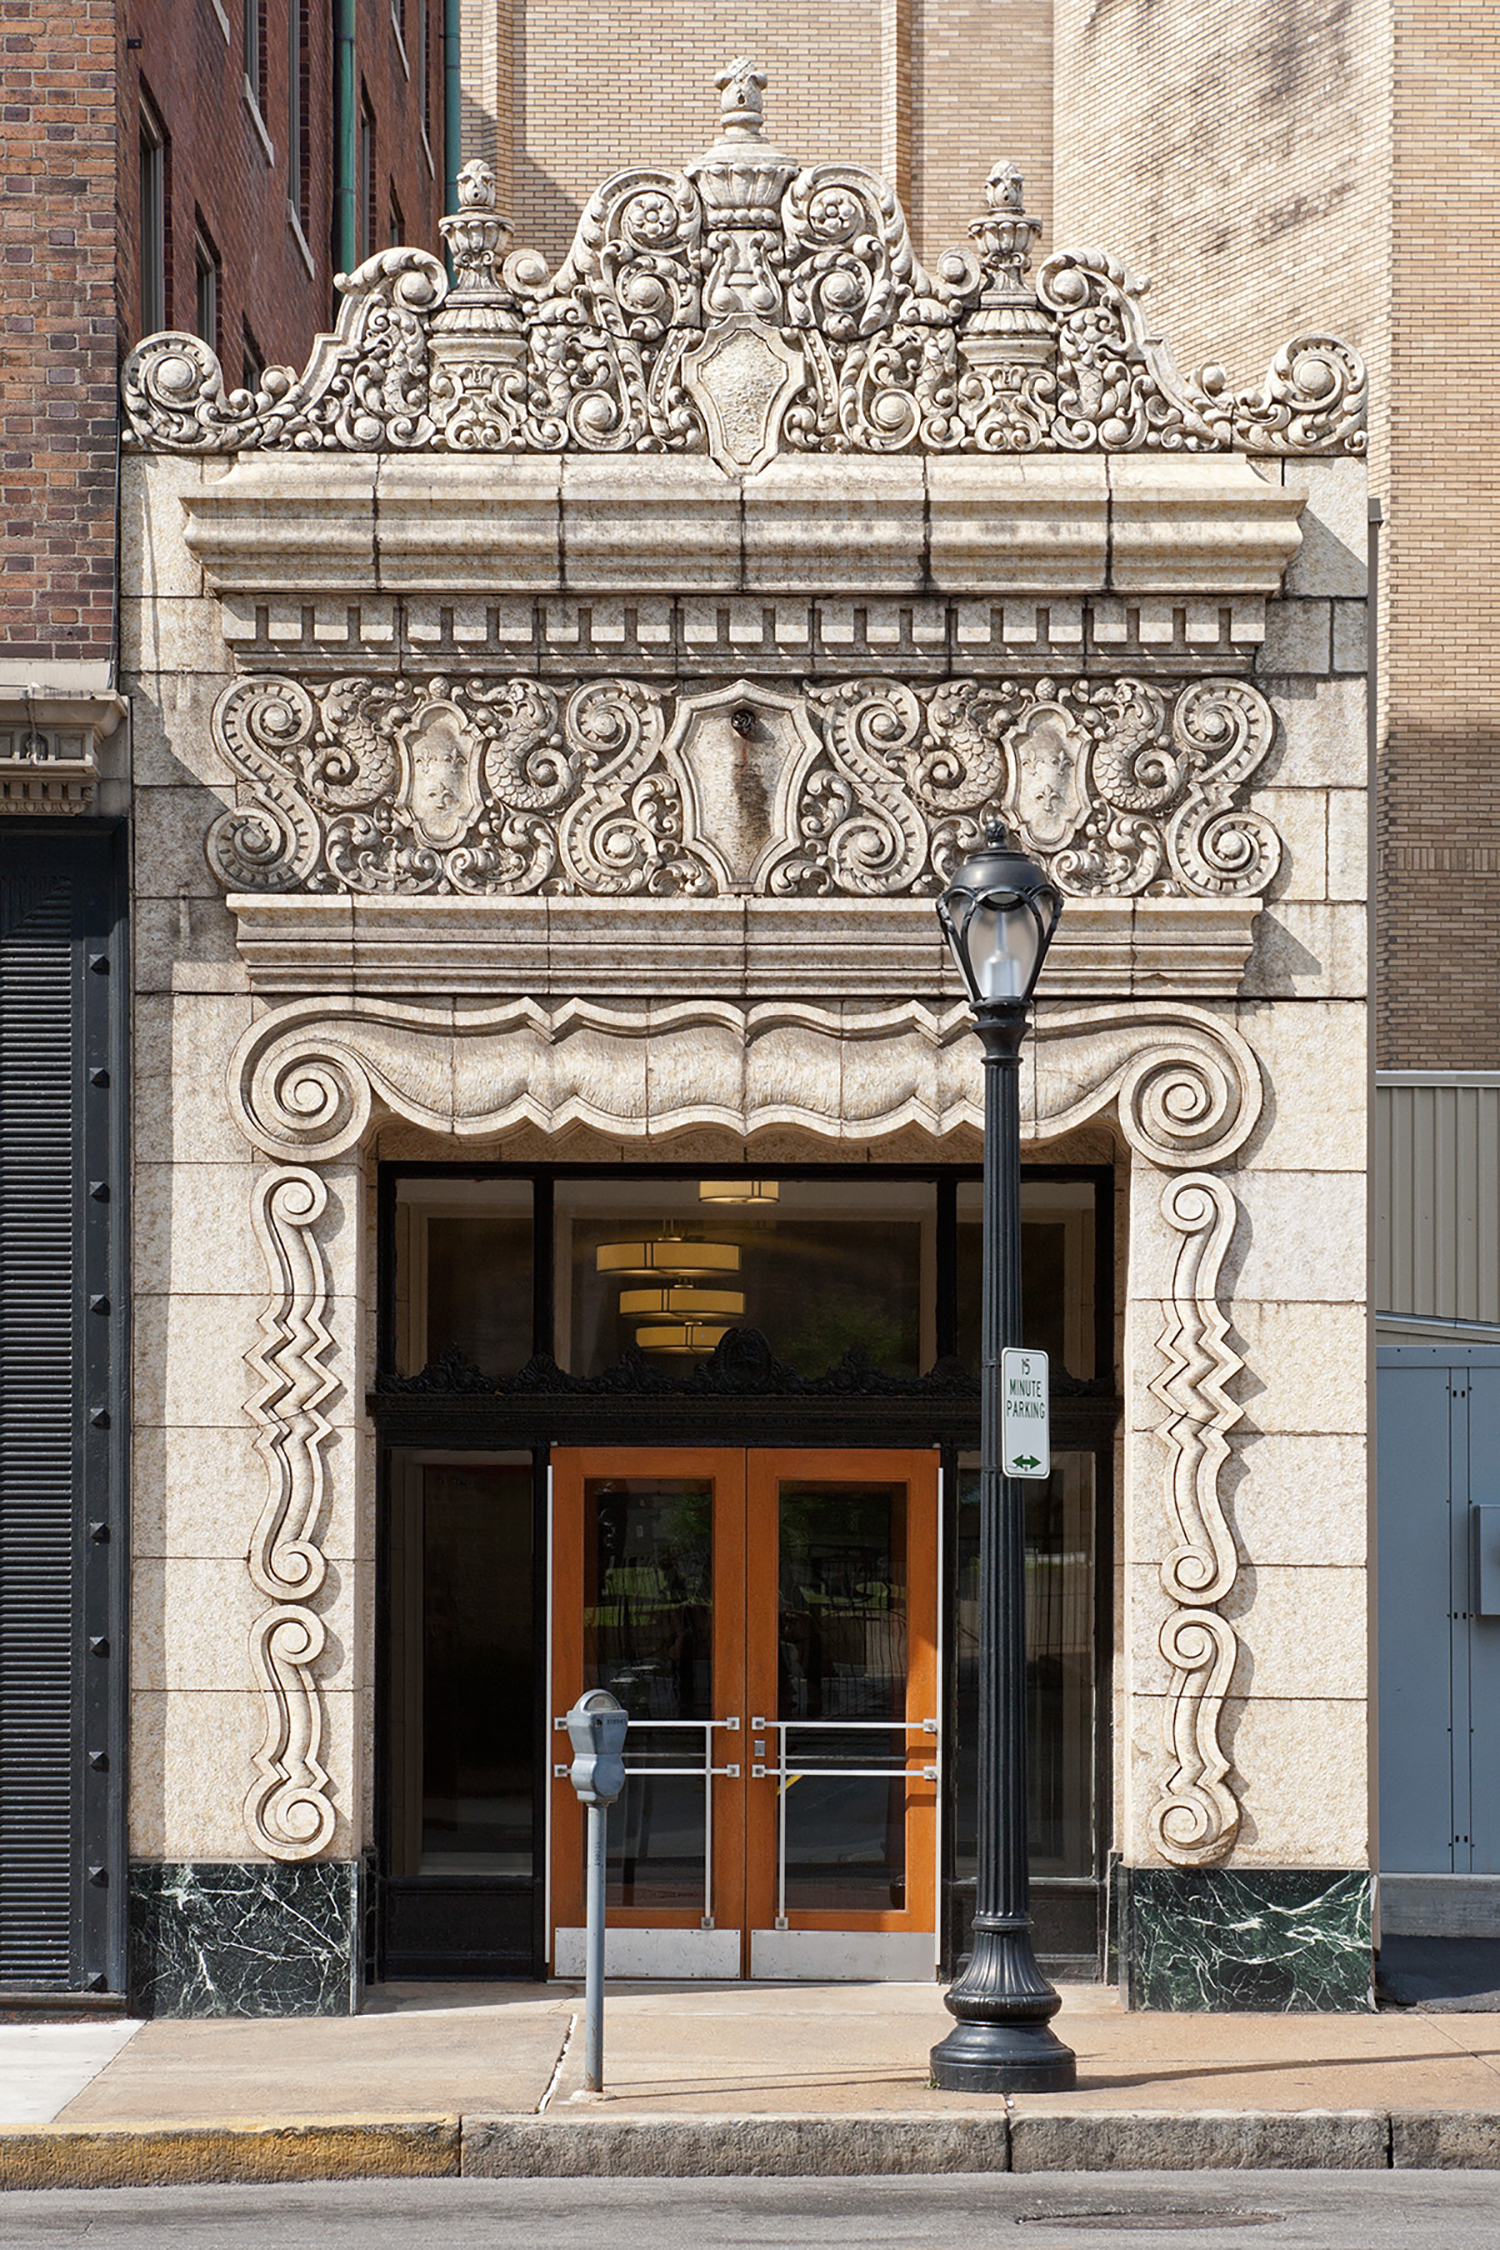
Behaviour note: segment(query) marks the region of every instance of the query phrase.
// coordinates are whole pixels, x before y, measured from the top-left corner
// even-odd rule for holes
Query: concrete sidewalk
[[[33,2026],[0,2026],[0,2183],[96,2184],[102,2179],[341,2177],[419,2172],[976,2170],[1267,2163],[1378,2168],[1394,2163],[1500,2165],[1500,2016],[1394,2012],[1348,2016],[1126,2014],[1101,1987],[1069,1987],[1058,2026],[1080,2058],[1076,2093],[999,2099],[938,2093],[927,2085],[927,2051],[948,2024],[936,1985],[611,1985],[606,2019],[606,2096],[583,2094],[579,1987],[559,1985],[381,1987],[359,2018],[149,2022],[125,2036],[86,2025],[46,2028],[58,2099],[51,2125],[24,2123],[8,2048],[37,2033]],[[72,2080],[65,2075],[69,2038],[78,2046]]]

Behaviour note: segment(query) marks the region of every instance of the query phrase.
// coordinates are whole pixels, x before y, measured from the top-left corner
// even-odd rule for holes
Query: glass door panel
[[[926,1976],[935,1965],[937,1454],[567,1451],[554,1454],[554,1711],[560,1715],[584,1687],[608,1686],[631,1713],[626,1788],[609,1822],[609,1959],[613,1973],[674,1976]],[[557,1973],[574,1973],[582,1958],[581,1819],[559,1754],[553,1786]]]
[[[924,1977],[934,1970],[937,1779],[937,1453],[798,1452],[749,1456],[747,1645],[751,1770],[747,1878],[751,1919],[750,1974],[772,1977]]]
[[[743,1680],[743,1454],[731,1452],[558,1449],[554,1454],[554,1615],[553,1710],[559,1717],[587,1687],[609,1688],[631,1715],[626,1789],[609,1814],[607,1832],[611,1972],[732,1978],[740,1973],[743,1882],[743,1809],[740,1757]],[[582,1963],[582,1818],[566,1775],[567,1739],[554,1733],[554,1898],[557,1974],[576,1974]]]

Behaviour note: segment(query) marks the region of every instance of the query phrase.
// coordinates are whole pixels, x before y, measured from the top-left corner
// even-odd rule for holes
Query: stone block
[[[135,793],[135,897],[176,899],[182,894],[221,901],[222,888],[206,860],[204,845],[209,825],[233,798],[231,790],[199,787],[137,789]]]
[[[1370,801],[1366,793],[1352,790],[1331,790],[1327,799],[1328,851],[1328,896],[1334,900],[1364,901],[1369,897],[1371,868]]]
[[[1500,2112],[1394,2110],[1390,2116],[1392,2169],[1400,2170],[1500,2170]]]
[[[783,455],[743,484],[743,516],[731,545],[743,538],[743,582],[746,591],[824,594],[915,595],[923,589],[924,494],[921,462],[914,458],[873,458],[862,460],[857,478],[835,457]]]
[[[1327,826],[1325,797],[1322,791],[1269,788],[1255,790],[1252,800],[1254,809],[1271,822],[1283,842],[1281,864],[1266,894],[1270,898],[1321,901],[1327,897]]]
[[[225,791],[233,786],[234,774],[213,740],[210,721],[212,707],[225,681],[215,675],[189,671],[152,673],[126,683],[131,705],[130,726],[131,776],[136,787],[207,785]]]
[[[367,582],[390,592],[470,590],[477,582],[499,594],[556,586],[563,578],[560,526],[561,465],[557,457],[532,455],[452,456],[394,453],[378,456],[374,514],[375,567]]]
[[[1260,662],[1263,669],[1280,674],[1323,677],[1331,668],[1331,605],[1325,601],[1287,598],[1267,604],[1266,629]]]
[[[1011,2125],[1011,2170],[1017,2172],[1243,2170],[1280,2169],[1384,2170],[1386,2162],[1386,2119],[1377,2111],[1199,2112],[1187,2114],[1157,2111],[1115,2112],[1089,2110],[1072,2113],[1029,2111],[1023,2095]],[[1205,2215],[1204,2227],[1212,2231],[1213,2220]]]
[[[1242,1562],[1233,1588],[1215,1607],[1234,1626],[1239,1645],[1228,1693],[1237,1700],[1294,1700],[1304,1704],[1354,1700],[1362,1702],[1368,1687],[1370,1626],[1368,1580],[1362,1568],[1263,1565],[1248,1553],[1248,1539],[1240,1534]],[[1158,1646],[1158,1632],[1176,1607],[1162,1591],[1158,1569],[1143,1563],[1131,1566],[1130,1684],[1137,1697],[1163,1696],[1169,1683],[1168,1668]]]
[[[1266,1434],[1236,1430],[1230,1433],[1231,1456],[1219,1483],[1242,1550],[1260,1566],[1363,1566],[1368,1559],[1371,1461],[1367,1441],[1361,1437]]]
[[[207,465],[203,460],[171,455],[134,455],[123,457],[120,475],[120,581],[146,599],[202,596],[204,589],[202,565],[187,545],[185,499],[201,490]]]
[[[465,2117],[462,2167],[467,2178],[857,2177],[887,2175],[1002,2172],[1009,2168],[1009,2123],[1002,2109],[993,2116],[876,2115],[655,2118]]]
[[[1232,1308],[1231,1342],[1244,1357],[1247,1372],[1235,1380],[1235,1394],[1243,1403],[1246,1428],[1291,1434],[1363,1434],[1368,1421],[1366,1312],[1364,1306],[1265,1301],[1238,1301]]]
[[[1364,998],[1369,984],[1369,923],[1364,905],[1353,902],[1309,902],[1283,898],[1267,909],[1256,922],[1254,947],[1243,985],[1247,996],[1275,998]]]
[[[1368,1862],[1371,1842],[1371,1733],[1369,1704],[1363,1693],[1347,1698],[1259,1696],[1227,1700],[1220,1719],[1220,1737],[1233,1760],[1242,1821],[1233,1852],[1235,1867],[1283,1867],[1327,1859],[1358,1867]]]
[[[1303,502],[1301,517],[1302,545],[1287,570],[1286,590],[1289,595],[1362,597],[1366,594],[1368,555],[1368,480],[1364,462],[1354,459],[1304,460],[1283,463],[1284,488]]]
[[[355,1861],[331,1859],[302,1863],[176,1860],[165,1864],[142,1858],[130,1871],[130,2006],[139,2014],[177,2017],[338,2016],[357,2012],[361,1978],[361,1870]],[[295,2169],[260,2176],[337,2177],[319,2168]],[[457,2170],[456,2147],[443,2169]]]
[[[265,1262],[250,1222],[251,1177],[242,1164],[181,1161],[138,1161],[134,1169],[132,1205],[133,1287],[142,1296],[233,1292],[248,1296],[268,1288]]]
[[[1285,568],[1299,545],[1297,518],[1300,502],[1241,455],[1118,454],[1108,457],[1111,527],[1109,588],[1116,593],[1163,593],[1182,597],[1280,592]]]
[[[1107,466],[1102,459],[1039,455],[1026,460],[975,456],[952,458],[937,455],[926,460],[931,583],[947,593],[986,595],[1047,590],[1089,592],[1104,585],[1108,554]]]
[[[1363,601],[1335,600],[1332,605],[1333,616],[1332,639],[1332,666],[1335,674],[1366,673],[1370,662],[1368,605]]]
[[[1364,1092],[1368,1067],[1368,1022],[1362,1001],[1305,1001],[1293,1008],[1267,1000],[1242,1003],[1236,1012],[1237,1025],[1257,1054],[1264,1087],[1264,1108],[1251,1140],[1238,1159],[1241,1170],[1363,1171],[1367,1161],[1368,1125]],[[1339,1099],[1330,1099],[1330,1089],[1337,1087]]]
[[[1326,1860],[1305,1867],[1188,1869],[1130,1866],[1122,1871],[1121,1949],[1123,1973],[1131,2006],[1191,2011],[1366,2012],[1373,2007],[1371,1932],[1372,1877],[1362,1870],[1337,1867]],[[1324,2113],[1323,2129],[1312,2128],[1310,2146],[1327,2148],[1349,2131],[1347,2168],[1377,2168],[1385,2163],[1384,2117],[1378,2113]],[[1297,2166],[1290,2136],[1286,2154],[1245,2156],[1246,2164]],[[1284,2119],[1291,2136],[1300,2120],[1321,2114],[1297,2110]]]
[[[210,589],[264,596],[284,592],[308,600],[324,589],[364,590],[377,586],[374,497],[377,475],[390,467],[378,454],[337,451],[329,454],[267,451],[244,452],[205,463],[202,485],[182,497],[188,513],[187,544],[202,565]],[[475,464],[458,460],[445,466],[472,473]]]
[[[1274,704],[1278,717],[1278,741],[1263,772],[1264,781],[1288,788],[1336,788],[1363,790],[1367,786],[1369,765],[1366,692],[1364,679],[1346,678],[1318,681],[1276,673],[1270,666],[1257,670],[1256,685]]]
[[[267,1465],[253,1444],[254,1431],[247,1417],[229,1428],[140,1426],[133,1435],[131,1466],[131,1549],[133,1561],[165,1558],[230,1560],[243,1575],[251,1536],[268,1497]],[[349,1560],[356,1552],[356,1517],[360,1495],[369,1483],[360,1455],[363,1439],[354,1431],[334,1431],[323,1446],[326,1505],[320,1521],[320,1546],[331,1561]]]

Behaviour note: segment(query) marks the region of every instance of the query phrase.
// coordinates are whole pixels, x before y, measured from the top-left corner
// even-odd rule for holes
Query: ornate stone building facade
[[[124,650],[134,717],[135,1307],[131,1831],[135,1990],[163,2011],[349,2006],[365,1973],[565,1971],[577,1947],[574,1810],[550,1757],[553,1721],[589,1672],[631,1703],[642,1764],[615,1848],[616,1965],[646,1975],[923,1975],[961,1947],[971,1837],[972,1297],[980,1062],[931,904],[947,870],[999,812],[1067,894],[1027,1053],[1029,1313],[1057,1360],[1058,1467],[1032,1527],[1037,1882],[1043,1949],[1071,1967],[1115,1965],[1139,2005],[1364,2006],[1370,1989],[1365,1333],[1366,829],[1363,368],[1325,335],[1289,344],[1257,387],[1177,372],[1113,257],[1034,248],[1018,176],[997,165],[965,245],[920,264],[891,188],[856,164],[804,165],[766,137],[759,71],[724,71],[719,138],[685,170],[624,170],[592,195],[560,265],[513,248],[486,165],[468,164],[444,235],[454,262],[398,247],[361,266],[309,364],[232,397],[198,339],[153,337],[128,361]]]

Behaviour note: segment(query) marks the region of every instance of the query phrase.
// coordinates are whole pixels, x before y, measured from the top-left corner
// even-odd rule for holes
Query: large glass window
[[[1026,1629],[1028,1660],[1029,1762],[1031,1866],[1035,1876],[1090,1877],[1095,1874],[1094,1801],[1095,1797],[1094,1590],[1095,1458],[1089,1451],[1054,1451],[1051,1477],[1026,1484]],[[959,1474],[953,1621],[956,1697],[955,1874],[973,1880],[976,1853],[979,1474],[977,1458],[965,1456]]]
[[[529,1180],[475,1181],[414,1178],[401,1181],[397,1205],[396,1347],[398,1371],[411,1374],[455,1349],[491,1377],[516,1372],[533,1354],[533,1190]]]
[[[1023,1339],[1030,1348],[1047,1350],[1053,1365],[1085,1380],[1096,1375],[1095,1186],[1091,1180],[1023,1181],[1022,1209]],[[960,1182],[957,1193],[958,1357],[973,1372],[979,1368],[981,1345],[982,1188],[978,1182]]]
[[[386,1348],[403,1376],[456,1352],[492,1378],[515,1374],[540,1352],[582,1377],[598,1376],[634,1350],[670,1375],[706,1360],[732,1328],[754,1329],[798,1376],[819,1377],[854,1353],[890,1376],[914,1380],[951,1352],[975,1375],[980,1358],[981,1190],[977,1179],[881,1173],[719,1178],[621,1169],[608,1172],[542,1172],[533,1178],[436,1172],[398,1176],[395,1193],[395,1291]],[[1079,1176],[1028,1179],[1023,1186],[1024,1341],[1049,1352],[1056,1368],[1084,1380],[1099,1375],[1096,1182]]]
[[[775,1354],[800,1374],[819,1375],[855,1348],[891,1374],[917,1376],[936,1355],[932,1322],[935,1190],[929,1182],[782,1180],[773,1200],[728,1205],[706,1194],[724,1182],[638,1179],[557,1183],[558,1358],[577,1373],[596,1374],[633,1345],[666,1366],[689,1364],[715,1346],[729,1326],[749,1326],[764,1332]]]

